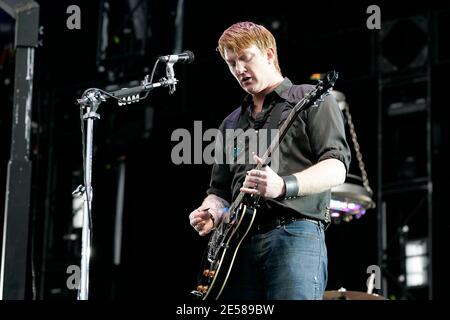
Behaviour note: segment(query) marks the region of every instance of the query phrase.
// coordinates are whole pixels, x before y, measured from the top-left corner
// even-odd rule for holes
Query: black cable
[[[153,79],[157,65],[158,65],[159,59],[157,59],[154,65],[151,75],[150,80],[150,84],[154,83],[153,82]]]
[[[82,97],[87,97],[87,96],[90,92],[91,91],[96,91],[101,93],[104,95],[117,100],[119,101],[123,98],[119,98],[103,90],[96,88],[88,88],[83,92]],[[149,85],[153,84],[153,79],[158,65],[159,59],[157,59],[153,67],[152,72],[150,78]],[[148,96],[149,92],[150,91],[147,91],[144,96],[139,99],[142,100],[146,98]],[[82,114],[81,115],[81,121],[83,121]],[[82,129],[82,134],[83,132],[83,127]]]

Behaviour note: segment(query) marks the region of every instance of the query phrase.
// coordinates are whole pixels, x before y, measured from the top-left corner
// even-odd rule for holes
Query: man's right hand
[[[207,207],[202,206],[190,213],[189,218],[191,226],[198,232],[200,236],[204,236],[208,234],[214,227],[214,222],[212,218],[212,214],[209,212],[209,208]]]

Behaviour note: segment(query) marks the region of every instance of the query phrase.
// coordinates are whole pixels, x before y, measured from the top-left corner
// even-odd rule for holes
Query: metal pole
[[[386,243],[387,245],[386,236],[386,204],[383,198],[383,178],[382,174],[383,166],[382,162],[383,160],[383,99],[383,94],[382,77],[380,68],[381,62],[381,35],[378,31],[375,36],[377,41],[376,52],[377,50],[377,63],[375,67],[377,71],[378,85],[378,109],[377,140],[378,144],[377,161],[377,178],[378,182],[377,187],[377,214],[378,254],[378,264],[381,269],[382,279],[380,292],[383,296],[387,297],[387,283],[384,270],[387,268],[386,263]]]
[[[78,300],[88,300],[89,294],[89,266],[91,251],[91,214],[93,193],[92,182],[93,133],[94,120],[101,118],[96,112],[102,98],[97,95],[89,96],[90,106],[86,107],[87,111],[83,118],[87,120],[86,141],[84,171],[84,179],[83,198],[84,202],[83,207],[82,238],[80,280],[80,285],[78,293]]]
[[[5,202],[1,264],[0,273],[0,299],[17,300],[25,299],[26,291],[26,274],[29,258],[29,252],[28,248],[29,236],[31,180],[32,176],[31,172],[32,164],[30,157],[31,124],[34,71],[34,59],[35,49],[38,44],[39,22],[39,5],[34,1],[20,0],[0,0],[0,7],[16,20],[15,37],[15,73],[12,133],[10,159],[8,163]]]
[[[121,159],[119,165],[118,183],[117,192],[116,207],[114,241],[114,251],[113,262],[116,266],[120,265],[121,261],[122,232],[123,212],[124,204],[125,182],[126,165],[125,160]]]
[[[434,268],[433,264],[434,260],[433,249],[433,189],[432,166],[433,157],[432,144],[432,117],[431,104],[432,100],[431,81],[431,67],[432,59],[429,55],[427,62],[427,91],[426,108],[427,112],[426,123],[426,128],[427,136],[426,134],[427,156],[427,175],[428,179],[427,188],[427,193],[428,231],[427,243],[428,259],[427,273],[428,279],[428,299],[432,301],[434,294],[434,279],[433,274]],[[432,20],[431,13],[429,10],[428,15],[428,29],[432,31]],[[428,42],[430,45],[431,50],[434,50],[431,46],[432,40],[431,32],[428,32]]]

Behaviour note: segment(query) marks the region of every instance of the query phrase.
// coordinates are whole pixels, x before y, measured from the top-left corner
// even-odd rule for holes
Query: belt
[[[264,233],[291,223],[295,221],[308,221],[318,225],[322,223],[321,221],[308,218],[304,217],[296,217],[290,216],[286,217],[282,216],[276,216],[268,218],[265,217],[259,220],[255,221],[253,228],[253,233]]]

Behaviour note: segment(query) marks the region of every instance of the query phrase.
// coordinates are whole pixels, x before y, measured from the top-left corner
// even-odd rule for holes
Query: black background
[[[144,102],[120,107],[109,101],[101,105],[94,133],[95,149],[93,175],[94,198],[93,209],[94,243],[91,273],[91,298],[96,299],[146,299],[156,295],[162,299],[185,299],[194,287],[201,255],[207,239],[198,237],[188,223],[188,214],[201,203],[209,182],[210,166],[203,164],[173,165],[170,152],[176,143],[170,139],[174,129],[183,128],[193,132],[194,121],[202,121],[203,130],[216,127],[240,102],[244,94],[215,50],[218,39],[225,28],[238,21],[249,20],[266,24],[278,40],[278,54],[283,74],[296,83],[313,83],[309,78],[310,74],[336,69],[341,76],[334,88],[345,93],[351,110],[372,188],[377,191],[377,134],[378,98],[376,32],[366,27],[368,3],[343,3],[337,1],[298,3],[281,0],[275,2],[253,1],[185,1],[183,49],[194,51],[195,63],[175,66],[176,75],[180,82],[175,95],[169,95],[166,88],[154,90]],[[30,275],[29,284],[37,284],[37,299],[75,299],[75,292],[66,289],[66,266],[79,262],[79,243],[64,239],[66,234],[79,231],[71,229],[72,210],[71,193],[82,181],[81,140],[79,110],[74,102],[85,89],[92,87],[104,88],[112,84],[124,85],[131,80],[142,80],[151,70],[157,56],[171,53],[174,46],[176,1],[149,2],[147,40],[143,55],[134,53],[120,57],[120,44],[106,61],[97,62],[99,3],[92,1],[41,1],[42,45],[36,51],[35,102],[33,108],[34,123],[32,151],[33,169],[32,205],[33,222],[31,230],[35,278]],[[445,184],[448,178],[448,145],[444,114],[446,103],[444,96],[450,56],[445,40],[449,35],[449,7],[444,5],[380,4],[383,22],[419,14],[431,14],[435,22],[432,32],[432,81],[434,132],[433,171],[435,175],[435,238],[439,244],[448,242],[449,219],[442,215]],[[348,290],[366,291],[367,266],[377,264],[377,210],[370,210],[362,218],[331,226],[326,233],[329,258],[329,278],[327,291],[344,287]],[[113,237],[118,165],[124,158],[127,165],[121,266],[113,266]],[[12,85],[2,84],[0,188],[0,203],[3,209],[6,165],[9,158],[12,100]],[[435,297],[443,299],[448,278],[444,263],[447,250],[437,244]],[[66,8],[74,3],[81,8],[81,30],[68,30]],[[111,4],[113,21],[118,28],[121,41],[126,40],[119,30],[128,6],[123,2]],[[397,59],[407,59],[407,48],[395,41],[385,44],[389,50],[398,53]],[[390,146],[388,138],[385,147],[393,159],[401,151],[401,142]],[[153,111],[152,130],[145,132],[145,109]],[[0,71],[2,80],[12,73],[13,60]],[[155,80],[164,76],[164,68],[159,67]],[[406,150],[416,149],[421,153],[417,143],[412,143]],[[271,28],[273,20],[279,22],[278,29]],[[354,156],[351,170],[358,170]],[[2,44],[12,40],[4,34]],[[393,293],[399,292],[394,281]],[[107,71],[99,71],[99,64]]]

